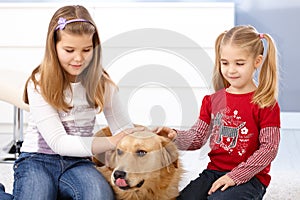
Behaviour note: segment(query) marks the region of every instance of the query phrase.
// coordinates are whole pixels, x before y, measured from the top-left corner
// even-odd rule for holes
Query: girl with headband
[[[0,188],[0,199],[14,199],[27,200],[50,199],[97,200],[101,199],[106,200],[113,199],[113,191],[101,173],[96,170],[94,163],[90,161],[91,156],[113,149],[119,140],[126,135],[138,130],[134,128],[126,110],[122,108],[118,95],[117,88],[101,65],[101,44],[96,26],[87,9],[82,6],[66,6],[58,9],[53,16],[49,25],[44,58],[41,63],[32,73],[27,82],[24,95],[25,102],[29,104],[30,110],[27,129],[19,158],[14,163],[14,181],[13,196],[3,192],[3,184]],[[109,137],[93,137],[93,131],[97,114],[103,111],[113,136]]]

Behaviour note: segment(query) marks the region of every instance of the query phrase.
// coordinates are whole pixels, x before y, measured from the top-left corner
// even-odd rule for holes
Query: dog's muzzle
[[[140,188],[144,183],[144,180],[140,181],[137,185],[133,186],[130,186],[127,181],[126,178],[126,172],[118,170],[116,170],[113,174],[114,180],[114,184],[120,188],[120,189],[125,190],[136,188]]]

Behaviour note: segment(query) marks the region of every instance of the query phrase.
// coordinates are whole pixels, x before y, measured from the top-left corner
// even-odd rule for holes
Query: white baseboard
[[[281,127],[282,129],[295,130],[300,130],[300,112],[281,112]],[[0,134],[8,134],[13,132],[13,124],[9,123],[0,123]],[[26,129],[26,124],[24,124],[24,129]]]

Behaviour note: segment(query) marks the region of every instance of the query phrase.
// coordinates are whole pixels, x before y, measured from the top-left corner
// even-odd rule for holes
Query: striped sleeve
[[[259,139],[260,141],[260,148],[256,151],[255,151],[253,155],[249,157],[246,161],[241,163],[230,172],[227,175],[234,180],[234,182],[238,185],[244,183],[248,181],[257,174],[269,165],[275,158],[277,154],[279,145],[280,137],[280,128],[276,127],[267,127],[262,129],[261,128],[260,135]]]
[[[209,130],[208,132],[209,126],[205,121],[198,119],[194,125],[188,130],[176,130],[177,132],[177,137],[175,141],[175,143],[180,150],[191,150],[200,149],[206,142],[209,136]]]

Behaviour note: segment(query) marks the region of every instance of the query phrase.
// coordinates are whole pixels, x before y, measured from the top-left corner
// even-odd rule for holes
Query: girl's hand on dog
[[[126,134],[131,134],[137,132],[143,131],[147,129],[146,127],[142,126],[135,126],[134,128],[130,128],[126,129],[120,133],[124,132]]]
[[[121,139],[127,135],[131,134],[135,132],[144,131],[145,129],[145,127],[136,127],[132,128],[129,128],[124,130],[119,133],[112,136],[97,137],[97,135],[92,142],[92,154],[95,155],[100,154],[107,151],[112,150],[114,150],[116,146]]]
[[[144,131],[147,128],[140,126],[139,127],[129,128],[124,130],[117,134],[110,137],[110,140],[113,145],[116,146],[119,141],[124,137],[127,135],[132,134],[136,132]]]
[[[152,128],[152,132],[153,132],[157,134],[162,136],[167,137],[173,141],[177,138],[177,134],[176,130],[172,129],[168,127],[157,127],[153,129]]]

